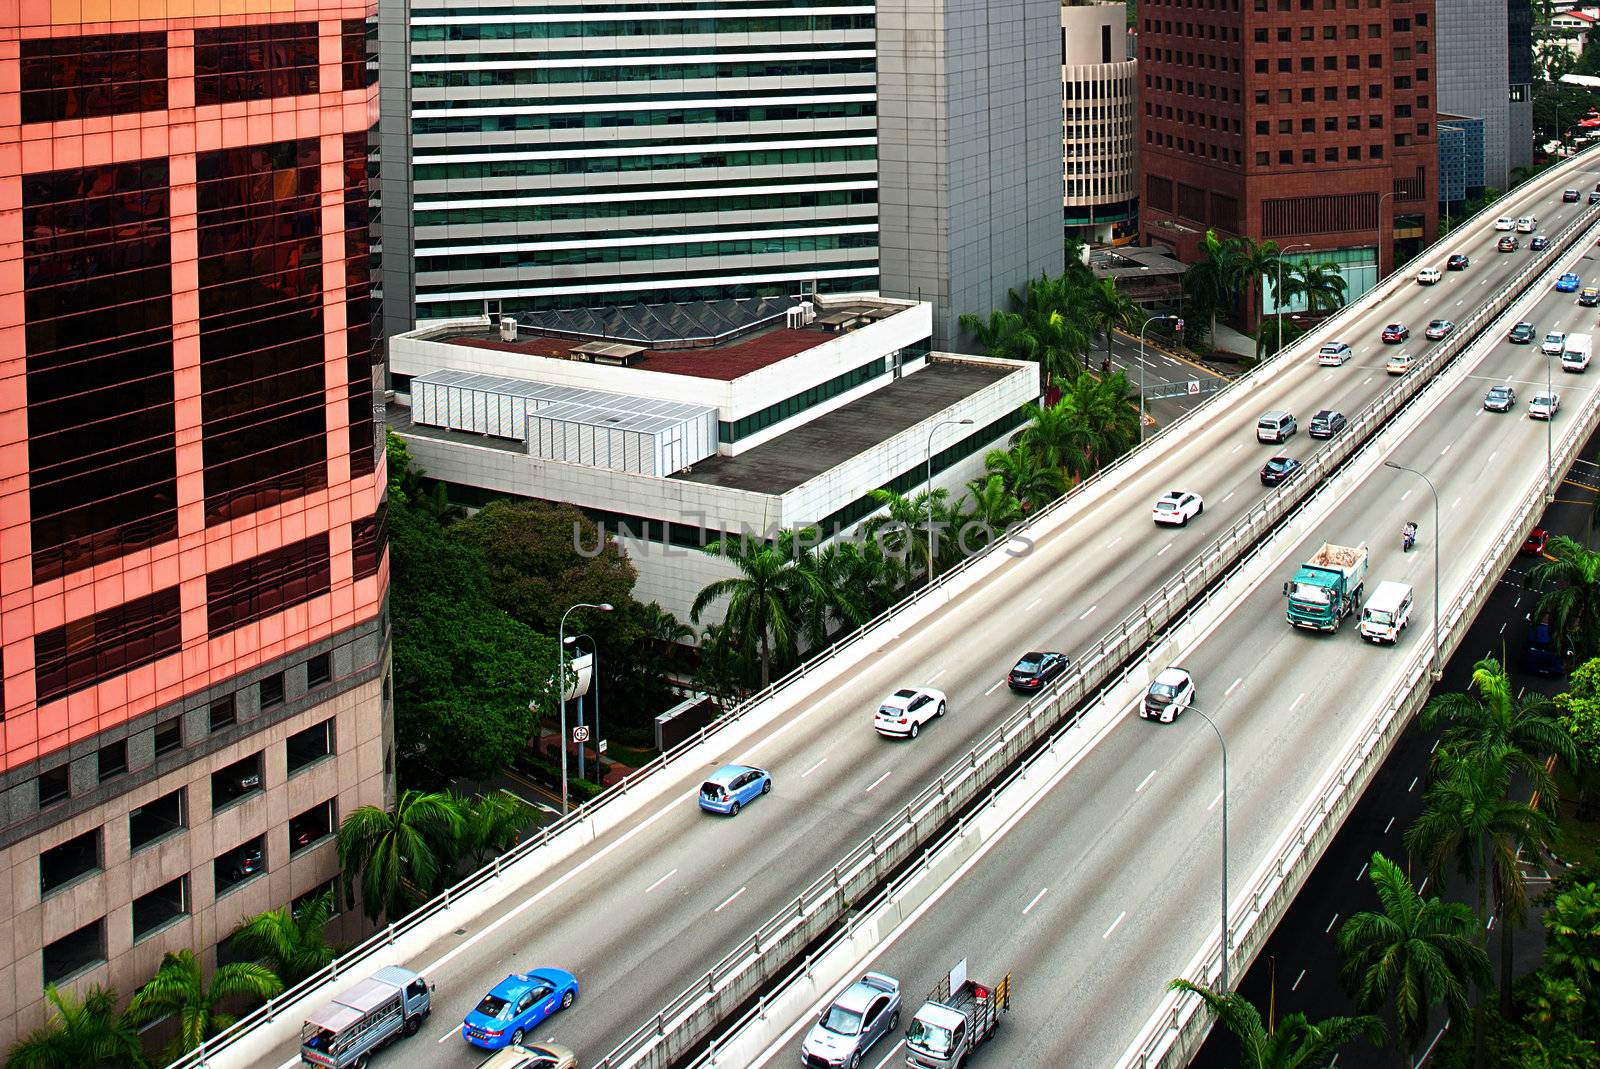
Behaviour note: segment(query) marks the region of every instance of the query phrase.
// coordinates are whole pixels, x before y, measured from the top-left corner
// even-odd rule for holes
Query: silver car
[[[801,1064],[809,1069],[857,1069],[873,1045],[884,1036],[899,1029],[901,1003],[900,984],[897,979],[883,974],[868,972],[842,992],[825,1011],[807,1035],[801,1046]]]

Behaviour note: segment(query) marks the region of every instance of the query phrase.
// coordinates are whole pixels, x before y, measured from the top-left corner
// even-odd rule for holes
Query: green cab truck
[[[1359,608],[1364,592],[1364,580],[1369,565],[1369,552],[1366,543],[1353,547],[1324,543],[1312,557],[1299,567],[1292,580],[1283,585],[1287,603],[1286,618],[1293,626],[1324,631],[1337,631],[1343,620]]]

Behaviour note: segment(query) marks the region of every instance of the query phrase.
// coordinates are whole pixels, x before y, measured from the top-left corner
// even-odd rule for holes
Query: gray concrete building
[[[1007,307],[1006,293],[1043,272],[1057,274],[1063,269],[1062,200],[1064,194],[1060,63],[1060,12],[1057,0],[885,0],[877,6],[880,291],[888,297],[929,300],[934,308],[932,345],[936,349],[971,348],[957,325],[960,315]]]
[[[1509,186],[1511,169],[1531,163],[1532,141],[1532,57],[1530,0],[1453,0],[1435,5],[1438,100],[1435,105],[1439,112],[1483,120],[1484,184],[1501,190]]]

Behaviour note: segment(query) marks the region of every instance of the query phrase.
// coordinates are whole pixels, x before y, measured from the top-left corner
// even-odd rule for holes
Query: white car
[[[1530,402],[1528,415],[1531,419],[1550,420],[1558,412],[1561,400],[1559,394],[1535,393]]]
[[[1406,374],[1415,366],[1414,358],[1408,352],[1401,352],[1390,357],[1385,363],[1385,372],[1392,376],[1398,376]]]
[[[1426,267],[1419,270],[1417,277],[1417,282],[1422,285],[1431,285],[1439,282],[1442,276],[1440,270],[1435,267]]]
[[[922,725],[945,714],[946,708],[946,695],[941,691],[924,687],[904,687],[897,690],[882,702],[873,719],[873,727],[879,734],[891,737],[917,738]]]
[[[1351,347],[1347,344],[1342,342],[1329,342],[1321,346],[1318,355],[1318,364],[1324,366],[1340,366],[1352,358],[1353,354]]]
[[[1541,344],[1541,354],[1549,356],[1559,356],[1564,352],[1566,337],[1565,332],[1551,332],[1546,334]]]
[[[1166,494],[1156,502],[1153,511],[1154,523],[1183,526],[1203,512],[1203,501],[1199,495],[1189,491],[1173,490]]]
[[[1195,701],[1196,689],[1192,676],[1183,668],[1174,666],[1163,669],[1150,684],[1140,706],[1140,718],[1155,719],[1163,723],[1171,723]]]
[[[1519,233],[1533,233],[1537,229],[1538,221],[1536,217],[1530,216],[1517,218],[1516,229]]]
[[[1494,227],[1495,231],[1510,231],[1514,228],[1514,223],[1512,219],[1508,217],[1500,217],[1495,220]]]

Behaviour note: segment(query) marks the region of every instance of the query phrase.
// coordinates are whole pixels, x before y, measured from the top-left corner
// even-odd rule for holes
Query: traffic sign
[[[1189,380],[1188,385],[1188,394],[1192,396],[1200,394],[1200,382],[1197,380]]]
[[[603,755],[607,751],[607,740],[602,739],[597,742],[597,751]]]
[[[582,744],[588,741],[590,737],[590,729],[585,725],[578,725],[573,728],[572,732],[573,742]]]

